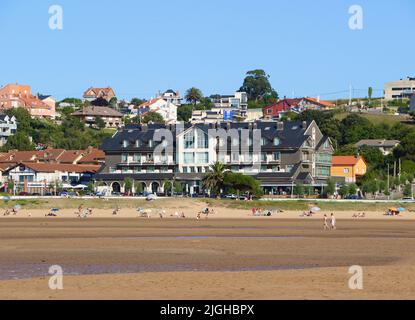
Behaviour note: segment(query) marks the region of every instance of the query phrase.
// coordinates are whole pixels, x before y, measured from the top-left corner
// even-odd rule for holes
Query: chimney
[[[227,130],[230,130],[231,128],[231,123],[229,122],[227,122]]]
[[[277,131],[282,131],[284,128],[284,124],[281,120],[281,122],[277,122]]]
[[[147,132],[148,130],[148,125],[146,124],[142,124],[141,126],[142,132]]]
[[[254,130],[257,129],[257,122],[254,122],[253,124],[253,128]]]
[[[303,121],[302,124],[303,129],[306,129],[307,127],[307,121]]]

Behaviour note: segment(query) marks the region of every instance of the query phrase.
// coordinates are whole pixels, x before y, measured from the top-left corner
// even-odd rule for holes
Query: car
[[[414,201],[414,198],[410,197],[404,197],[403,196],[402,201]]]
[[[41,194],[39,193],[33,193],[32,196],[41,196]]]
[[[53,196],[53,194],[49,192],[48,192],[43,195],[45,196]]]
[[[226,200],[227,199],[231,199],[234,200],[238,199],[238,196],[234,194],[229,194],[231,195],[225,195]]]
[[[29,193],[27,192],[21,192],[17,195],[22,196],[29,196]]]
[[[362,197],[358,195],[350,195],[345,198],[347,200],[363,200],[363,197]]]

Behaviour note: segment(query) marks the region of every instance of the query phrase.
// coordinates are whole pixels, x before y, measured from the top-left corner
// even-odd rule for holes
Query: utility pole
[[[349,88],[349,106],[351,106],[352,102],[352,86],[350,83]]]

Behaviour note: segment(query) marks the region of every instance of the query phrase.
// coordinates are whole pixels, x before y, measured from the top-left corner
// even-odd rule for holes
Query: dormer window
[[[136,148],[139,148],[141,145],[141,141],[140,140],[136,140],[135,145]]]
[[[127,148],[129,143],[128,142],[127,140],[123,140],[123,147],[126,148]]]
[[[148,145],[151,149],[153,146],[153,140],[149,140]]]

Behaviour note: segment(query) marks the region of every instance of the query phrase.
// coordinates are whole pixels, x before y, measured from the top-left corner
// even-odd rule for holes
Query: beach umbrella
[[[19,204],[17,204],[12,208],[17,211],[21,209],[21,205]]]
[[[152,201],[156,199],[156,196],[153,194],[149,194],[148,196],[147,194],[146,200],[148,201]]]
[[[390,210],[389,211],[397,212],[399,210],[397,208],[393,207],[388,209]]]
[[[56,208],[52,208],[51,211],[52,212],[57,212],[61,209]]]
[[[322,210],[318,207],[313,207],[309,210],[313,212],[318,212]]]
[[[406,209],[402,207],[401,207],[397,209],[397,211],[402,212],[406,211]]]
[[[85,189],[89,187],[86,185],[80,184],[72,188],[77,189]]]

